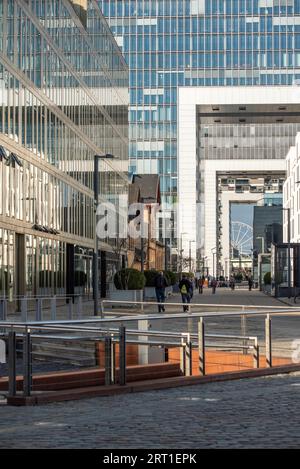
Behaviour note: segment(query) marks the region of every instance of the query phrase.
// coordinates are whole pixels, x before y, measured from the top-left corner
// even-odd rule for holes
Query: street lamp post
[[[212,248],[211,250],[213,257],[213,277],[215,277],[215,260],[216,252],[212,252],[218,248],[216,247]]]
[[[195,242],[195,240],[193,240],[191,241],[190,239],[189,244],[189,270],[191,273],[191,260],[192,262],[191,257],[191,244]]]
[[[282,208],[283,211],[287,211],[287,234],[288,254],[288,298],[292,297],[291,296],[291,265],[290,246],[291,235],[290,228],[290,208]]]
[[[96,230],[97,222],[97,212],[99,192],[100,188],[99,177],[99,159],[113,159],[115,155],[109,154],[104,155],[94,155],[94,215],[95,225],[94,242],[93,265],[93,288],[94,310],[94,316],[98,316],[99,294],[99,280],[98,251],[98,239]]]
[[[168,245],[166,238],[165,241],[165,256],[164,261],[165,267],[165,271],[168,271],[168,251],[170,247],[169,243]]]

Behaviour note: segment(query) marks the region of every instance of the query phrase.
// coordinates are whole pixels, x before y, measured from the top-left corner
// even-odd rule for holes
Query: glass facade
[[[260,123],[244,124],[221,124],[217,125],[214,123],[200,126],[198,134],[199,140],[199,147],[202,160],[223,159],[282,159],[294,140],[297,133],[300,129],[300,123],[284,123],[280,124],[270,123],[264,124]]]
[[[126,197],[128,188],[128,68],[103,16],[96,3],[91,0],[26,0],[0,0],[0,198],[0,295],[9,293],[9,285],[14,285],[12,294],[19,294],[18,282],[14,283],[14,266],[23,258],[17,250],[23,251],[25,284],[21,290],[39,294],[45,287],[54,292],[65,291],[68,249],[73,260],[75,272],[81,270],[86,274],[84,286],[88,289],[95,230],[93,181],[94,155],[113,154],[118,162],[100,161],[100,199],[115,202],[119,195]],[[111,252],[108,240],[104,240],[101,250]],[[24,240],[16,239],[22,232]]]
[[[138,172],[157,172],[161,175],[162,199],[169,203],[175,202],[177,197],[177,92],[179,86],[254,86],[291,85],[300,80],[300,0],[97,0],[124,54],[130,70],[130,158],[132,170]],[[278,150],[267,145],[265,150],[269,157]],[[218,132],[226,133],[229,129],[219,126]],[[228,148],[228,157],[234,154],[234,150]],[[265,126],[264,130],[268,136],[269,130]],[[240,132],[253,131],[249,128]],[[281,137],[281,131],[276,137]],[[255,153],[255,147],[250,152]],[[289,128],[282,131],[289,132]]]

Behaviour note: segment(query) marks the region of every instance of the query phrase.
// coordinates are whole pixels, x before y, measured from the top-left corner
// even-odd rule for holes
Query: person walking
[[[204,278],[202,278],[204,277],[200,278],[198,284],[199,290],[199,294],[203,294],[203,290]]]
[[[185,312],[189,311],[189,307],[188,304],[190,304],[192,296],[193,296],[193,285],[191,281],[189,280],[185,274],[184,273],[182,279],[179,283],[179,288],[181,293],[183,306],[183,312]]]
[[[214,277],[211,282],[212,294],[215,294],[216,293],[217,281]]]
[[[229,284],[232,291],[235,289],[235,280],[233,276],[230,278],[230,280]]]
[[[253,290],[252,289],[253,284],[253,280],[252,277],[249,276],[248,281],[249,291]]]
[[[155,277],[155,281],[154,282],[156,295],[158,306],[158,312],[165,312],[165,307],[164,305],[166,296],[165,293],[165,289],[168,285],[168,282],[163,272],[161,270],[158,275]]]

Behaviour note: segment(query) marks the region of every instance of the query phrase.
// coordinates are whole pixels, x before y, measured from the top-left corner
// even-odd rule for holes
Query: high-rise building
[[[273,170],[277,172],[276,179],[283,179],[285,170],[284,157],[300,127],[299,110],[300,95],[297,86],[300,81],[300,0],[97,0],[122,50],[130,70],[130,162],[132,171],[161,174],[162,200],[171,203],[179,199],[179,233],[188,232],[182,239],[184,251],[188,253],[189,242],[197,238],[197,244],[192,244],[193,256],[200,261],[206,258],[211,270],[213,261],[212,250],[217,249],[217,273],[225,262],[219,235],[217,181],[236,169],[239,179],[248,169],[257,177],[257,170],[271,179]],[[287,87],[293,89],[288,97],[284,92]],[[225,161],[235,159],[233,164]]]
[[[99,200],[114,202],[119,195],[128,195],[128,69],[116,42],[97,4],[91,0],[0,0],[0,265],[0,296],[41,295],[89,293],[92,288],[92,260],[95,236],[94,193],[94,155],[114,154],[116,162],[101,160]],[[102,294],[117,262],[109,238],[99,242]]]

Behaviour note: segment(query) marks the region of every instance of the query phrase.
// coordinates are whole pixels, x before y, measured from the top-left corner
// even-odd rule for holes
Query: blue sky
[[[253,224],[253,209],[254,205],[246,204],[232,204],[231,207],[231,220],[234,221],[239,221],[247,224],[251,226],[252,228]]]

